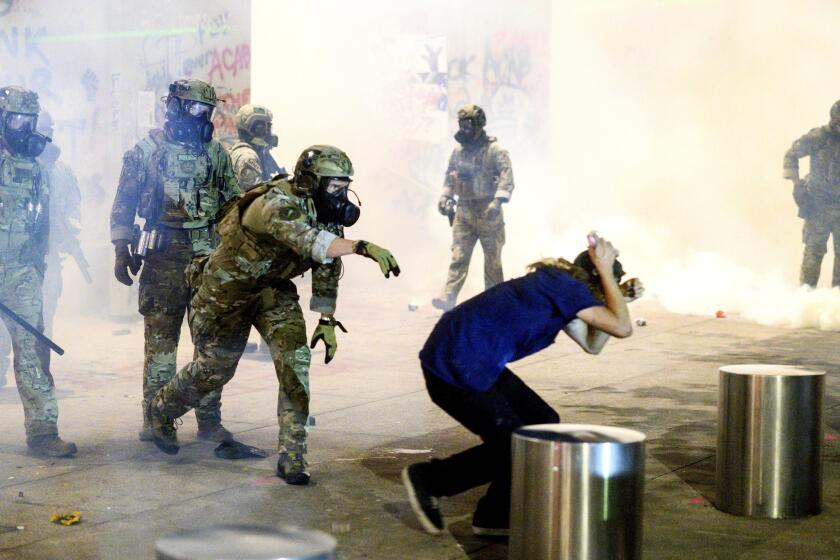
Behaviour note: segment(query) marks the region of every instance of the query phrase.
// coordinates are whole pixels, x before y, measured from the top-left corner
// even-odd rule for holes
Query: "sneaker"
[[[425,530],[432,534],[439,534],[445,528],[440,510],[439,498],[431,494],[423,483],[421,473],[425,464],[417,463],[405,467],[402,472],[402,480],[412,508],[420,523]]]
[[[432,306],[436,308],[444,311],[448,311],[455,307],[456,298],[452,296],[444,295],[437,297],[433,298],[431,302]]]
[[[497,515],[484,514],[480,510],[476,510],[473,517],[472,524],[472,530],[475,535],[487,537],[509,537],[509,516],[501,517]]]
[[[153,443],[163,452],[170,455],[174,455],[178,453],[179,447],[174,421],[166,417],[155,407],[150,403],[148,406],[148,414]]]
[[[298,453],[288,453],[284,452],[279,455],[276,470],[277,476],[285,480],[287,484],[294,485],[308,485],[310,481],[311,476],[306,470],[306,462],[302,454]]]
[[[31,454],[40,457],[54,457],[52,458],[67,457],[74,455],[77,451],[77,446],[71,442],[65,442],[56,434],[42,435],[36,436],[27,442],[28,447]]]
[[[220,443],[234,440],[233,434],[223,426],[220,422],[212,423],[199,422],[197,434],[198,439],[205,441],[210,441]]]

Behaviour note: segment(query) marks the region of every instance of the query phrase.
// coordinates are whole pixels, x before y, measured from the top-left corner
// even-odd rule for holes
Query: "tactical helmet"
[[[37,93],[25,89],[19,86],[5,86],[0,89],[0,110],[13,113],[32,114],[38,114],[40,109]]]
[[[325,177],[350,177],[354,173],[352,164],[347,154],[334,146],[324,145],[313,145],[304,150],[297,161],[294,172],[295,177],[301,177],[305,172],[318,178]]]
[[[254,129],[256,124],[262,122],[270,123],[273,118],[272,112],[266,108],[258,105],[246,104],[241,107],[237,112],[235,116],[234,122],[237,129],[245,131],[254,135]]]
[[[474,119],[475,125],[479,128],[484,128],[486,124],[486,115],[483,109],[476,105],[466,105],[458,110],[457,114],[459,122],[460,120]]]
[[[214,88],[209,84],[203,81],[195,79],[190,79],[186,80],[178,80],[169,85],[169,97],[176,97],[185,100],[195,101],[213,106],[217,106],[219,101]]]
[[[840,101],[836,101],[832,106],[830,112],[830,121],[829,125],[834,132],[840,134]]]

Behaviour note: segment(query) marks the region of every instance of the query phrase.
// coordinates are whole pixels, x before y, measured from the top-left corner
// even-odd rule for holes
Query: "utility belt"
[[[185,228],[158,224],[149,229],[141,229],[139,225],[135,225],[131,243],[133,254],[142,257],[146,257],[148,253],[165,247],[172,243],[181,243],[195,246],[204,241],[214,245],[217,236],[215,224],[211,223],[205,226],[190,228]]]

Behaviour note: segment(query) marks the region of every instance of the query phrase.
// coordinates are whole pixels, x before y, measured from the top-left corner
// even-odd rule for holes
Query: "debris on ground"
[[[81,522],[81,512],[77,511],[66,513],[58,513],[54,514],[50,517],[50,521],[54,523],[60,524],[65,526],[69,526]]]
[[[641,318],[640,318],[635,321],[636,325],[642,327],[647,326],[647,323],[645,319]]]
[[[722,310],[718,310],[715,314],[716,318],[722,319],[720,318],[726,318],[727,316],[726,312]]]

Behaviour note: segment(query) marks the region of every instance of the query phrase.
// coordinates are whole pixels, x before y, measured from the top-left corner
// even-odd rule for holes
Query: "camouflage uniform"
[[[153,224],[161,237],[161,247],[148,251],[140,278],[139,311],[144,316],[145,344],[143,382],[144,427],[149,425],[144,411],[154,394],[175,375],[177,347],[184,315],[189,305],[191,294],[184,271],[194,258],[210,255],[217,242],[214,223],[221,206],[227,201],[241,194],[234,175],[229,156],[219,142],[212,140],[202,146],[174,142],[161,130],[154,130],[126,154],[111,215],[111,238],[114,243],[130,239],[136,213]],[[213,391],[195,408],[200,430],[219,424],[221,420],[220,403],[221,391]],[[191,87],[211,87],[196,80],[189,80]]]
[[[0,141],[0,301],[32,325],[43,331],[42,288],[49,231],[49,187],[46,176],[35,158],[13,154],[4,141]],[[58,408],[54,390],[54,382],[48,367],[48,350],[30,334],[5,315],[0,315],[10,337],[13,349],[15,378],[24,409],[27,440],[31,445],[35,437],[57,435]],[[0,89],[0,106],[19,113],[37,115],[39,108],[36,94],[12,86]]]
[[[494,206],[494,201],[509,202],[514,186],[512,168],[508,152],[498,146],[495,137],[488,137],[482,129],[475,140],[459,141],[450,158],[445,177],[443,199],[457,197],[458,201],[453,227],[452,257],[442,298],[453,304],[466,279],[472,253],[477,240],[481,243],[484,253],[484,277],[486,289],[503,281],[501,253],[505,240],[505,234],[503,213],[499,206]]]
[[[784,158],[784,177],[795,181],[794,196],[799,206],[799,214],[804,220],[802,239],[805,245],[800,277],[800,284],[816,286],[823,258],[827,250],[827,242],[830,235],[833,240],[835,257],[833,271],[832,286],[840,286],[840,201],[840,101],[831,110],[831,124],[813,129],[793,143]],[[804,182],[799,180],[798,159],[810,156],[810,173]]]
[[[332,239],[343,234],[341,226],[324,226],[316,221],[315,207],[311,199],[301,196],[294,183],[279,179],[252,189],[240,200],[230,204],[219,225],[221,244],[209,258],[193,266],[190,275],[197,289],[190,312],[190,320],[196,351],[194,361],[180,370],[173,380],[160,390],[152,404],[168,418],[178,418],[232,378],[247,341],[251,325],[255,326],[268,344],[280,385],[278,397],[279,451],[302,454],[306,451],[306,423],[309,411],[309,377],[310,351],[307,344],[304,320],[293,278],[313,269],[311,310],[327,314],[334,313],[342,260],[325,257]]]
[[[287,176],[284,168],[279,166],[270,154],[270,149],[277,145],[277,137],[271,134],[272,112],[264,107],[249,104],[241,107],[236,114],[235,123],[238,131],[239,139],[230,149],[230,154],[233,166],[240,188],[246,191],[260,183],[271,180],[277,175]]]

